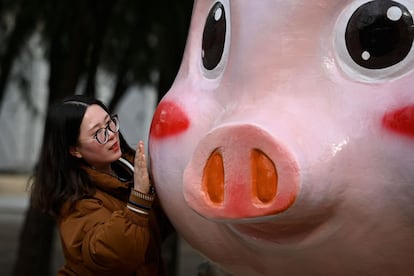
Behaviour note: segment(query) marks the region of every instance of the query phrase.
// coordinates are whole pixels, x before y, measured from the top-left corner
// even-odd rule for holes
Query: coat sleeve
[[[149,245],[150,239],[150,233],[147,215],[135,213],[126,207],[118,211],[112,212],[106,208],[99,199],[83,199],[69,216],[60,221],[60,228],[62,240],[67,253],[73,258],[77,259],[85,266],[91,270],[96,271],[108,272],[114,270],[118,271],[133,272],[139,266],[145,262],[145,254]]]

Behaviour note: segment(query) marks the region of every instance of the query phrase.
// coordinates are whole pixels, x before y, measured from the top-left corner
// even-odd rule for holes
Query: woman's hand
[[[134,189],[142,193],[147,194],[149,193],[150,185],[147,164],[145,154],[144,145],[143,141],[139,141],[136,152],[135,156],[134,167]]]

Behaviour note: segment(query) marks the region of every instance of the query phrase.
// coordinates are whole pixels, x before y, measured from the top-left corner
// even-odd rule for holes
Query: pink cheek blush
[[[175,103],[171,101],[164,101],[159,104],[154,114],[150,129],[150,134],[151,138],[156,139],[162,139],[181,134],[187,130],[190,124],[188,117],[184,111]]]
[[[385,128],[399,134],[413,138],[414,138],[414,105],[404,107],[388,112],[383,116],[382,123]]]

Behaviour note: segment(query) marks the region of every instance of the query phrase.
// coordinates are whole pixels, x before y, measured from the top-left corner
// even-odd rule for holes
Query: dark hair
[[[50,107],[46,118],[43,141],[38,161],[34,171],[31,189],[31,202],[33,206],[50,215],[56,218],[60,213],[62,204],[69,200],[72,206],[77,200],[93,195],[95,192],[95,187],[84,170],[79,168],[87,163],[82,159],[72,156],[69,151],[70,147],[77,145],[80,132],[80,126],[87,108],[91,105],[95,104],[100,106],[110,115],[108,108],[99,100],[82,95],[74,95],[54,104]],[[120,133],[120,146],[123,153],[127,152],[132,153],[132,149]]]

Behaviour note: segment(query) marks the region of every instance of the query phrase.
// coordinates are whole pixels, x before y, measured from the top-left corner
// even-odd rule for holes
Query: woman
[[[106,106],[98,100],[76,95],[52,106],[46,118],[45,133],[38,163],[34,175],[31,192],[32,205],[57,218],[66,263],[59,271],[58,275],[165,275],[160,251],[161,243],[173,230],[168,220],[162,211],[150,184],[142,140],[138,145],[136,155],[119,132],[119,118],[115,115],[111,115]]]

